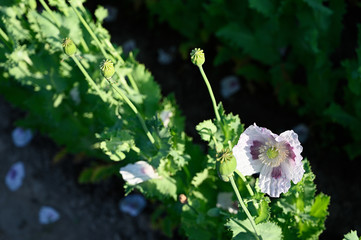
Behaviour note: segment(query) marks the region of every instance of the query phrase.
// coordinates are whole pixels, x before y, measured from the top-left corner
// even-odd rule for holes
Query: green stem
[[[0,28],[0,35],[3,39],[6,46],[11,50],[12,48],[9,42],[10,42],[10,40],[7,34]]]
[[[260,240],[258,236],[257,230],[256,229],[256,225],[253,218],[247,208],[239,192],[234,180],[233,176],[232,175],[229,179],[233,188],[234,192],[235,192],[239,202],[242,208],[246,214],[251,224],[254,231],[253,233],[255,236],[257,240]]]
[[[82,23],[83,25],[91,36],[98,46],[102,53],[105,58],[108,59],[109,57],[109,56],[106,52],[103,46],[93,31],[85,20],[81,15],[72,2],[68,0],[72,8]]]
[[[140,114],[137,109],[134,105],[129,99],[122,91],[122,90],[115,85],[113,84],[108,80],[109,83],[113,88],[128,105],[133,111],[137,116],[146,134],[150,141],[154,146],[155,142],[155,141],[153,137],[147,127],[143,118]]]
[[[106,101],[106,97],[105,99],[104,93],[102,93],[91,77],[89,75],[85,69],[79,61],[75,56],[71,56],[71,57],[81,71],[84,75],[90,86],[93,87],[98,94],[105,103]]]
[[[235,172],[240,176],[242,180],[245,184],[247,189],[251,196],[254,196],[254,193],[250,185],[245,177],[240,171],[236,169]]]
[[[83,37],[81,40],[81,44],[83,47],[85,52],[89,52],[89,48],[87,44],[84,39]]]
[[[217,121],[221,124],[222,124],[220,116],[218,111],[216,102],[211,86],[205,73],[202,66],[199,66],[199,69],[204,80],[209,92],[213,105],[213,106]]]
[[[116,50],[113,45],[112,45],[108,39],[106,39],[105,42],[105,44],[109,47],[111,51],[119,61],[122,64],[126,63],[125,62],[118,52]],[[135,81],[132,75],[131,74],[127,74],[129,81],[135,91],[139,93],[139,90]],[[119,73],[118,76],[120,77]]]
[[[61,25],[59,21],[57,20],[52,11],[45,2],[44,0],[39,0],[42,5],[44,8],[49,14],[53,20],[54,22],[57,26],[58,28]]]

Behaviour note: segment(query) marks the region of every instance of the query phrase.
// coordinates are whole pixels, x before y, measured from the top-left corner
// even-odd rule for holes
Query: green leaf
[[[293,184],[288,192],[284,194],[281,198],[272,203],[271,210],[275,220],[282,228],[285,239],[289,239],[295,236],[299,239],[317,239],[325,228],[325,221],[328,214],[327,209],[330,201],[329,197],[321,193],[315,197],[316,189],[314,182],[315,175],[312,172],[308,161],[304,159],[304,166],[305,172],[301,181],[296,184]]]
[[[357,240],[361,239],[361,238],[358,237],[357,232],[358,231],[350,231],[349,233],[344,236],[343,240]]]
[[[200,123],[196,126],[196,130],[197,130],[202,139],[209,142],[210,141],[212,136],[217,132],[217,128],[215,124],[210,120],[206,120]]]
[[[255,223],[257,224],[262,222],[268,220],[270,215],[270,208],[268,202],[262,199],[259,205],[259,209],[257,209],[258,215],[255,219]]]
[[[332,14],[332,10],[331,10],[322,4],[323,0],[302,0],[306,3],[313,9],[319,11],[323,14],[329,15]]]
[[[149,118],[153,117],[155,112],[157,112],[161,98],[161,93],[159,85],[154,81],[153,77],[150,72],[146,70],[144,65],[140,64],[136,64],[133,69],[132,75],[141,93],[147,95],[144,95],[144,101],[141,107],[141,111]]]
[[[233,234],[233,238],[231,239],[238,240],[256,240],[255,234],[252,226],[249,220],[250,219],[240,220],[234,218],[230,218],[226,225],[232,232]],[[281,228],[274,223],[270,222],[264,222],[266,223],[257,224],[256,227],[257,232],[260,237],[261,235],[261,239],[274,240],[278,240],[282,239],[282,232]]]
[[[94,13],[96,17],[98,23],[101,23],[99,24],[103,23],[103,21],[108,15],[108,10],[106,9],[102,6],[98,6]]]
[[[126,157],[125,153],[129,152],[132,149],[137,149],[135,145],[135,142],[133,137],[129,131],[125,130],[120,130],[114,131],[114,130],[111,132],[107,132],[109,131],[104,132],[102,137],[100,138],[107,139],[100,142],[100,147],[104,152],[106,154],[110,157],[110,159],[114,161],[118,161],[122,160]]]
[[[328,208],[330,201],[330,197],[321,193],[322,194],[317,195],[310,211],[310,215],[317,218],[325,218],[328,214]]]
[[[269,17],[271,17],[275,12],[275,6],[272,0],[249,0],[249,7],[254,9],[266,16]]]
[[[209,174],[208,169],[204,169],[203,171],[196,174],[192,180],[191,184],[195,186],[196,188],[203,183],[206,178],[207,180],[208,174]]]

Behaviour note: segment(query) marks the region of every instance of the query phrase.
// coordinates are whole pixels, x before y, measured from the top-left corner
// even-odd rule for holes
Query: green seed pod
[[[191,54],[191,59],[192,63],[198,66],[202,66],[203,65],[205,61],[205,57],[203,52],[204,51],[199,48],[195,48],[195,49],[191,51],[190,56]]]
[[[114,74],[115,73],[115,69],[113,64],[111,60],[108,59],[103,61],[100,67],[102,74],[106,79],[110,79]]]
[[[70,38],[66,38],[63,42],[62,44],[64,51],[68,56],[73,56],[71,55],[75,54],[76,50],[77,49],[75,44],[74,43]]]
[[[237,164],[236,160],[232,153],[228,150],[224,151],[226,152],[223,152],[222,156],[217,159],[216,168],[217,168],[217,172],[219,176],[223,181],[227,182],[229,181],[229,177],[231,177],[236,168]]]

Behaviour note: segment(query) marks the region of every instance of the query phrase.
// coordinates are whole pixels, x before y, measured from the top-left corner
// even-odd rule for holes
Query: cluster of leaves
[[[252,195],[246,191],[245,183],[240,179],[237,180],[241,187],[241,191],[246,200],[257,225],[256,226],[259,235],[264,239],[293,239],[296,235],[298,239],[317,239],[325,228],[324,224],[328,213],[329,197],[321,193],[316,196],[316,187],[313,181],[315,177],[310,168],[308,160],[304,160],[305,173],[302,180],[298,184],[293,184],[289,191],[282,195],[281,199],[271,199],[260,192],[257,181],[251,176],[247,181],[252,184],[255,191]],[[239,135],[243,130],[239,117],[231,114],[225,114],[221,103],[218,107],[221,117],[221,122],[213,120],[207,120],[196,126],[201,138],[209,143],[208,165],[214,166],[216,155],[221,149],[225,149],[233,146],[237,143]],[[231,230],[233,239],[255,239],[253,234],[251,225],[244,212],[241,212],[236,215],[228,213],[223,213],[221,217],[225,226]],[[228,129],[223,127],[228,125]]]
[[[351,232],[345,235],[343,240],[360,240],[361,238],[361,237],[358,237],[357,232],[358,231],[351,231]]]
[[[149,161],[167,181],[157,181],[147,188],[151,196],[177,198],[176,183],[170,176],[176,174],[190,159],[189,154],[184,153],[189,139],[184,133],[184,120],[180,115],[173,96],[162,97],[159,86],[145,66],[137,62],[131,53],[125,60],[121,48],[110,44],[110,35],[101,25],[108,13],[100,6],[95,13],[96,21],[94,22],[91,14],[82,6],[83,1],[71,1],[70,5],[64,0],[49,0],[50,8],[43,0],[38,7],[36,1],[5,0],[0,7],[1,18],[0,65],[1,71],[0,92],[4,97],[27,113],[24,119],[17,121],[20,125],[37,130],[53,139],[57,144],[64,147],[67,152],[82,153],[102,159],[107,162],[93,163],[80,174],[79,181],[84,183],[97,181],[114,174],[118,174],[119,167],[143,159]],[[111,59],[115,64],[117,74],[111,79],[111,85],[102,77],[99,65],[105,57]],[[62,41],[67,37],[72,38],[78,49],[76,55],[70,58],[63,52]],[[139,113],[138,117],[112,87],[112,83],[133,102]],[[161,111],[169,111],[173,114],[167,128],[160,118]],[[151,143],[139,118],[143,118],[155,142]],[[87,73],[100,90],[91,87],[85,79]],[[74,62],[74,58],[78,60],[85,70],[85,74]],[[130,78],[136,86],[131,87]],[[59,9],[54,11],[49,8]]]
[[[249,225],[243,213],[233,214],[216,206],[218,194],[222,192],[233,192],[230,184],[221,181],[216,172],[215,165],[218,152],[235,144],[243,130],[239,117],[231,114],[226,114],[221,104],[217,107],[222,121],[207,120],[199,124],[197,128],[203,140],[209,142],[209,153],[205,155],[184,132],[184,120],[172,96],[162,97],[160,88],[144,65],[138,63],[131,53],[124,61],[121,48],[110,43],[110,36],[102,26],[102,22],[106,16],[106,11],[101,7],[95,12],[96,22],[83,6],[81,0],[72,0],[70,5],[63,0],[50,0],[49,4],[56,10],[51,10],[44,1],[40,1],[45,10],[39,12],[35,1],[15,0],[5,0],[0,7],[1,18],[0,27],[0,66],[1,70],[0,93],[17,106],[27,111],[26,117],[18,123],[24,126],[39,130],[53,139],[70,152],[81,152],[104,159],[105,162],[92,164],[80,174],[79,181],[86,182],[100,180],[112,174],[118,174],[119,167],[144,159],[153,166],[161,177],[134,185],[124,184],[127,194],[135,188],[151,199],[161,200],[162,204],[155,213],[154,222],[170,235],[178,228],[190,239],[222,239],[232,236],[236,239],[252,238]],[[295,234],[301,239],[315,239],[323,229],[329,198],[321,193],[315,197],[314,177],[306,161],[305,166],[307,171],[303,181],[292,187],[289,193],[279,200],[271,200],[259,191],[253,177],[249,177],[248,182],[257,189],[253,196],[248,192],[244,181],[237,178],[237,182],[251,212],[257,223],[257,229],[264,239],[280,239]],[[101,75],[99,65],[104,58],[108,58],[115,62],[116,73],[109,84]],[[63,53],[61,43],[65,37],[70,37],[78,47],[78,55],[69,58]],[[100,89],[96,90],[85,81],[84,72],[77,67],[73,58],[77,59]],[[132,101],[138,110],[139,115],[113,90],[112,85],[118,87],[120,91]],[[143,118],[155,143],[150,140],[138,118]],[[188,200],[183,205],[177,201],[178,194],[185,194]],[[161,121],[163,111],[172,112],[168,121]]]
[[[17,124],[37,130],[51,138],[68,152],[83,153],[103,159],[103,162],[93,162],[79,175],[79,181],[83,183],[99,181],[113,174],[119,175],[119,167],[141,160],[147,160],[155,169],[162,179],[153,179],[134,186],[126,184],[125,188],[127,193],[136,188],[151,199],[161,200],[162,204],[155,213],[154,222],[170,235],[181,225],[181,229],[189,234],[191,239],[198,239],[201,233],[204,239],[215,238],[209,229],[217,229],[217,238],[221,239],[226,231],[218,218],[208,219],[207,210],[216,206],[217,192],[225,187],[216,176],[215,169],[208,164],[209,160],[184,132],[184,120],[172,96],[166,97],[161,96],[159,87],[144,65],[138,63],[131,54],[124,61],[121,48],[110,44],[110,36],[101,24],[107,13],[101,7],[95,13],[96,21],[94,22],[89,12],[83,7],[82,2],[73,0],[70,5],[63,0],[50,0],[49,4],[53,10],[43,1],[39,7],[36,1],[5,0],[0,7],[1,17],[0,65],[1,71],[0,91],[3,96],[15,105],[26,111],[26,116]],[[134,112],[101,76],[99,65],[105,57],[115,62],[116,73],[111,80],[112,84],[117,87],[134,103],[139,113],[138,117]],[[78,52],[71,58],[63,53],[61,42],[69,36],[77,46]],[[75,57],[100,89],[93,89],[85,79],[84,72],[73,62]],[[143,118],[155,142],[152,144],[138,118]],[[186,194],[189,205],[184,206],[177,201],[177,196],[181,193]],[[160,119],[163,111],[168,111],[172,113],[167,124]],[[96,38],[89,31],[78,14],[86,21]],[[131,80],[135,83],[136,87],[131,86]],[[199,213],[195,215],[194,208]],[[192,210],[186,206],[193,206]]]
[[[349,130],[352,139],[346,141],[346,150],[351,158],[358,156],[361,152],[357,146],[361,143],[359,126],[361,121],[360,108],[360,69],[359,48],[354,53],[353,43],[357,34],[348,31],[355,29],[354,21],[345,21],[345,19],[353,19],[354,12],[349,9],[359,9],[357,3],[334,0],[306,0],[300,1],[284,0],[268,1],[260,0],[238,1],[225,1],[213,0],[205,2],[198,0],[178,0],[174,1],[158,0],[146,0],[147,5],[151,13],[158,16],[160,21],[165,21],[186,38],[187,42],[180,46],[181,51],[187,51],[190,46],[203,46],[211,39],[217,39],[217,56],[213,64],[217,65],[231,61],[235,63],[237,73],[247,80],[265,83],[272,85],[275,93],[281,103],[294,107],[300,114],[312,117],[314,124],[322,124],[335,122]],[[347,31],[345,37],[341,40],[341,33]],[[347,29],[343,29],[343,24],[347,24]],[[328,129],[325,133],[327,138],[332,134],[327,134]],[[186,27],[183,23],[190,23]]]

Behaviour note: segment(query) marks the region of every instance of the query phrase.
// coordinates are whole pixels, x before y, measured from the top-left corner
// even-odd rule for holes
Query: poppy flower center
[[[259,147],[259,152],[258,159],[261,160],[263,164],[273,167],[277,167],[284,161],[285,161],[289,153],[289,152],[286,146],[287,145],[282,142],[268,141],[263,144],[263,145]]]

